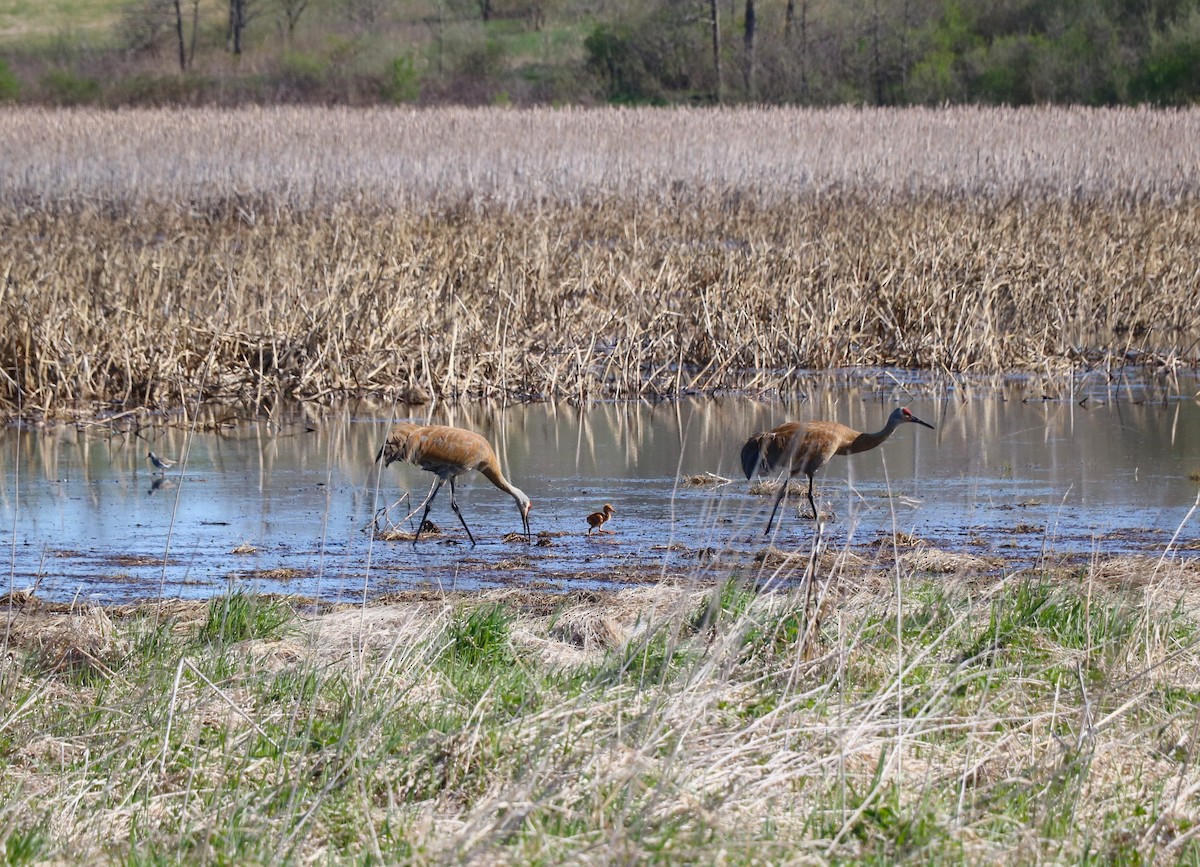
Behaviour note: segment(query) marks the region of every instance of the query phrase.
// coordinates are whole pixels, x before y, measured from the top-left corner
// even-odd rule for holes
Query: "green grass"
[[[202,642],[227,644],[252,639],[269,639],[279,637],[294,615],[287,603],[272,598],[262,597],[242,591],[236,591],[225,596],[216,597],[208,604],[206,618],[197,631],[197,639]]]
[[[47,38],[70,32],[78,36],[108,42],[111,29],[120,19],[123,11],[129,4],[123,0],[5,0],[0,0],[0,41],[29,47],[30,42],[39,42]]]
[[[760,593],[732,579],[704,591],[636,590],[613,598],[609,615],[625,622],[626,642],[586,653],[554,640],[554,617],[497,595],[391,608],[385,628],[353,611],[299,618],[285,602],[236,592],[167,618],[149,609],[114,620],[100,613],[15,622],[11,659],[0,675],[0,857],[10,864],[62,861],[257,863],[274,860],[559,863],[587,858],[600,845],[638,863],[764,863],[808,854],[831,863],[1195,863],[1190,801],[1173,800],[1194,781],[1200,627],[1187,606],[1065,573],[1005,576],[999,583],[904,575],[897,609],[893,576],[856,576],[805,655],[795,652],[807,606],[801,592]]]

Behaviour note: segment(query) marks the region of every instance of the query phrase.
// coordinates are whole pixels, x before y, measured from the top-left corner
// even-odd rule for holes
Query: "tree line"
[[[1200,4],[1193,0],[848,0],[789,0],[774,4],[745,0],[723,7],[721,1],[656,0],[637,19],[599,23],[585,40],[589,62],[604,84],[606,98],[618,102],[672,101],[682,97],[808,105],[856,104],[887,105],[961,103],[1010,104],[1067,103],[1097,105],[1130,103],[1187,104],[1200,100]]]
[[[1185,105],[1200,102],[1200,0],[642,0],[128,0],[108,43],[29,45],[0,42],[0,101],[133,103],[307,101],[342,103],[411,102],[618,104],[724,103],[889,105],[963,103],[1023,105],[1044,103]],[[241,60],[254,57],[252,71]]]

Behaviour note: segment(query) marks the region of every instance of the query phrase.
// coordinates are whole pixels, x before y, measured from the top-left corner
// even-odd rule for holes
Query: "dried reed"
[[[457,108],[430,110],[275,107],[271,108],[101,111],[0,107],[0,208],[50,209],[92,207],[111,213],[137,213],[150,203],[200,208],[216,204],[249,220],[337,206],[428,211],[483,206],[517,209],[572,206],[615,198],[687,207],[737,196],[776,208],[800,197],[859,191],[881,201],[944,196],[995,201],[1064,199],[1115,202],[1195,198],[1200,186],[1200,110],[1040,108],[863,109],[535,109],[518,111]]]
[[[1200,244],[1199,112],[964,111],[904,112],[342,112],[49,113],[36,110],[0,111],[0,151],[19,155],[0,168],[0,409],[46,415],[120,407],[168,408],[203,400],[237,402],[262,410],[288,397],[323,402],[347,396],[532,399],[661,396],[731,389],[759,392],[794,389],[801,372],[864,364],[972,372],[1130,363],[1195,364],[1200,346],[1200,288],[1193,252]],[[195,144],[216,132],[232,145],[220,160]],[[352,149],[314,148],[322,136],[356,142]],[[834,146],[835,135],[864,142],[861,150]],[[430,142],[456,129],[445,152]]]

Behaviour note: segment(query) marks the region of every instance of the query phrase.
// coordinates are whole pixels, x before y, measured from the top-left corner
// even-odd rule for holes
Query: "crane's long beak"
[[[924,426],[930,429],[935,429],[933,425],[926,422],[910,414],[909,420]]]
[[[531,534],[529,520],[529,509],[525,509],[521,512],[524,530],[527,540],[527,544],[531,543]]]

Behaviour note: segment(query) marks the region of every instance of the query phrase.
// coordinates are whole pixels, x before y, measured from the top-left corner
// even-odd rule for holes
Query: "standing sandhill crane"
[[[812,507],[814,520],[820,520],[813,495],[813,476],[831,456],[855,454],[878,447],[903,423],[917,423],[933,430],[934,426],[919,419],[906,408],[897,408],[890,415],[884,428],[876,433],[862,433],[839,423],[826,421],[790,422],[751,437],[742,448],[741,461],[746,477],[750,478],[757,470],[769,471],[787,466],[790,477],[802,472],[808,477],[808,498]],[[787,489],[786,479],[779,489],[764,536],[769,534],[777,511]]]
[[[589,514],[586,519],[589,525],[589,529],[586,535],[591,535],[593,529],[597,530],[598,534],[610,533],[614,533],[614,531],[603,529],[603,526],[615,512],[611,504],[605,503],[600,511]]]
[[[436,478],[424,503],[425,510],[413,540],[415,547],[437,491],[448,480],[450,484],[451,505],[467,533],[472,545],[477,544],[457,504],[455,496],[455,478],[465,472],[476,469],[498,488],[513,497],[519,507],[526,539],[530,537],[528,514],[531,508],[530,498],[506,479],[502,472],[495,452],[486,438],[472,431],[444,425],[419,425],[403,421],[393,427],[376,457],[376,463],[383,459],[385,467],[397,460],[403,460],[435,474]],[[421,509],[420,504],[409,516]]]

